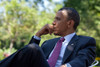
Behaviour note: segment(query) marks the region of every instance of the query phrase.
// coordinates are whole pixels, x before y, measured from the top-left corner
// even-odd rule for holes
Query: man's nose
[[[51,23],[54,25],[57,23],[54,21]]]

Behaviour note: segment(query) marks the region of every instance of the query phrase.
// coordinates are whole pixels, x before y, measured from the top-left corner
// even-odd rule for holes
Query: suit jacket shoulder
[[[79,35],[78,38],[79,38],[78,41],[80,44],[88,45],[92,44],[90,45],[93,46],[93,45],[96,46],[96,42],[94,38],[92,37]],[[81,45],[81,46],[82,46],[83,45]]]

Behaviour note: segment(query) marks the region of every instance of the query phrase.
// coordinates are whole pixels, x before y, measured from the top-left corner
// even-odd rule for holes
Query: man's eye
[[[53,18],[56,20],[60,20],[61,19],[57,17]]]
[[[55,18],[58,20],[60,20],[60,18]]]

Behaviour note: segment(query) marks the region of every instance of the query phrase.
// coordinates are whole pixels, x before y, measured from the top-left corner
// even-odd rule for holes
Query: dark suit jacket
[[[69,63],[72,67],[87,67],[91,65],[95,59],[96,55],[96,51],[95,53],[96,47],[96,43],[94,38],[85,36],[79,36],[75,35],[71,40],[66,48],[66,51],[65,51],[62,63],[63,64]],[[48,59],[48,57],[53,49],[55,45],[60,38],[54,38],[56,39],[51,39],[44,42],[41,47],[47,59]],[[38,44],[39,44],[40,41],[38,40],[36,40],[32,37],[31,41],[28,43],[33,43],[34,42]]]

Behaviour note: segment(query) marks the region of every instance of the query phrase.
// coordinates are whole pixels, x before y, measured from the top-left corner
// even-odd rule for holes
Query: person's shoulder
[[[52,45],[56,43],[60,38],[59,36],[59,38],[55,38],[47,40],[43,42],[41,47],[45,47],[43,46],[48,45],[52,44]]]
[[[78,34],[79,39],[86,40],[86,41],[91,40],[95,41],[95,38],[89,36],[79,35]]]
[[[55,43],[61,38],[59,37],[57,38],[49,39],[44,41],[43,44],[48,43]]]
[[[61,38],[59,37],[57,38],[55,38],[47,40],[48,41],[57,41]]]
[[[78,35],[79,40],[78,38],[77,42],[79,43],[81,47],[88,46],[92,45],[90,46],[96,46],[96,40],[92,37],[88,36]],[[81,45],[81,44],[82,44],[83,45]],[[78,46],[79,46],[79,45],[78,44]]]
[[[81,35],[78,35],[79,38],[84,38],[91,39],[95,39],[93,37]]]

